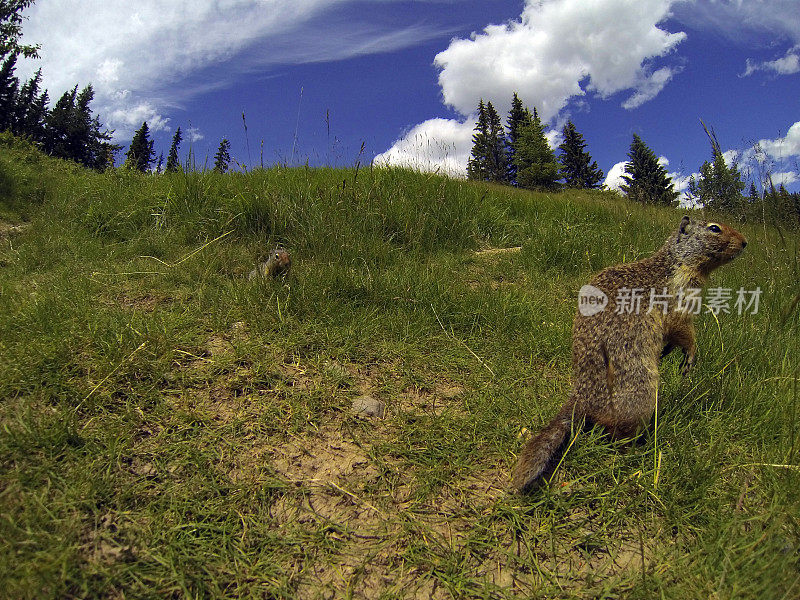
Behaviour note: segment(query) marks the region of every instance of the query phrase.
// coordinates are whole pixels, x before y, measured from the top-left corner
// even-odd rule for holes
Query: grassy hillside
[[[634,446],[620,446],[594,430],[579,436],[550,486],[526,498],[508,492],[509,473],[525,434],[549,420],[568,394],[571,323],[579,287],[601,267],[651,254],[681,219],[677,211],[638,206],[603,193],[534,194],[397,170],[274,169],[243,174],[192,173],[158,177],[119,172],[96,174],[42,156],[23,143],[0,137],[0,597],[484,598],[540,597],[791,598],[800,595],[800,426],[798,422],[798,238],[761,226],[741,227],[750,242],[744,254],[712,277],[715,286],[764,290],[757,315],[703,315],[698,322],[699,363],[688,380],[679,377],[677,356],[663,362],[657,426]],[[248,281],[246,274],[279,242],[293,252],[293,272],[287,281]],[[353,407],[385,403],[384,418],[364,414]]]

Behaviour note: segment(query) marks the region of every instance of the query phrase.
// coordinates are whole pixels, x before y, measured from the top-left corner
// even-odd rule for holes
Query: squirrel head
[[[670,252],[680,264],[697,270],[700,275],[706,276],[713,270],[737,257],[747,245],[745,237],[738,231],[722,223],[695,219],[687,215],[682,218],[677,231],[670,238],[667,243]]]
[[[291,259],[289,254],[283,247],[276,247],[271,253],[267,263],[269,265],[270,273],[274,275],[278,275],[287,273],[291,266]]]

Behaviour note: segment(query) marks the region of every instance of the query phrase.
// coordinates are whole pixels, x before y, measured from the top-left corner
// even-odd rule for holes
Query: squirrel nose
[[[747,245],[747,241],[746,240],[742,240],[742,246],[743,250]]]

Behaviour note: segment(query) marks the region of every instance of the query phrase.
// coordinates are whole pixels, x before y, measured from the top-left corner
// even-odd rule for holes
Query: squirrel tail
[[[571,399],[561,409],[551,422],[534,437],[528,440],[520,452],[516,466],[512,474],[512,485],[517,491],[524,493],[533,488],[542,477],[552,472],[554,469],[568,435],[572,430],[575,402]]]

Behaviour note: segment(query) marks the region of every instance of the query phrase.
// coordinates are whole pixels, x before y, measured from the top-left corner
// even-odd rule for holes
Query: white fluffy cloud
[[[390,51],[429,38],[438,32],[423,26],[394,29],[345,20],[334,11],[349,0],[227,0],[135,0],[39,0],[24,13],[28,18],[24,25],[24,41],[41,44],[41,60],[23,62],[17,71],[20,76],[27,77],[40,66],[43,71],[43,84],[55,99],[77,83],[81,87],[92,83],[96,92],[95,111],[107,120],[107,125],[117,128],[120,140],[131,133],[131,123],[146,115],[154,129],[166,127],[165,111],[194,93],[225,85],[240,72],[271,65],[321,62],[372,53]],[[229,67],[212,82],[192,83],[189,76],[201,70],[222,63]]]
[[[674,0],[527,0],[519,19],[505,24],[488,26],[468,39],[456,39],[435,57],[444,102],[464,116],[446,125],[439,119],[428,121],[413,128],[380,157],[382,161],[394,164],[413,164],[422,169],[451,168],[453,154],[433,154],[431,148],[449,148],[452,139],[432,136],[460,131],[457,156],[462,160],[458,171],[464,174],[475,120],[473,115],[479,99],[491,100],[500,114],[508,112],[513,93],[517,92],[527,105],[536,107],[544,123],[556,119],[570,101],[591,92],[605,98],[625,90],[633,92],[622,106],[632,109],[655,97],[678,71],[676,67],[664,66],[654,70],[652,62],[670,53],[686,36],[683,32],[671,33],[657,27],[668,15]],[[430,138],[415,163],[416,137],[423,133]],[[553,142],[558,131],[550,131]]]
[[[490,25],[470,38],[453,40],[448,48],[435,57],[435,64],[441,69],[439,80],[445,103],[465,115],[474,111],[479,98],[491,99],[501,112],[508,111],[513,92],[518,92],[527,104],[536,107],[545,122],[559,114],[571,97],[584,95],[587,90],[605,97],[629,89],[652,98],[670,78],[672,72],[667,66],[651,74],[649,67],[651,60],[668,54],[686,37],[684,33],[670,33],[656,26],[668,16],[672,0],[553,0],[546,2],[528,0],[519,20],[500,25]]]
[[[786,171],[782,172],[775,172],[771,174],[771,179],[772,183],[776,186],[782,185],[787,186],[800,180],[800,176],[796,172],[790,171]]]
[[[620,191],[620,187],[624,182],[622,178],[625,169],[626,161],[615,163],[608,172],[605,180],[603,186],[611,190]]]
[[[756,144],[760,151],[775,160],[780,161],[788,160],[791,158],[800,156],[800,121],[791,125],[785,137],[776,139],[762,139]]]
[[[115,106],[106,111],[103,115],[107,122],[113,125],[116,139],[130,139],[135,131],[146,121],[151,132],[161,131],[169,129],[168,123],[169,119],[160,114],[159,110],[148,101],[142,100],[134,102],[130,102],[130,94],[124,92],[111,96],[116,99]]]
[[[374,161],[375,165],[390,165],[407,167],[427,171],[434,171],[457,177],[466,175],[466,166],[472,147],[472,138],[475,119],[470,117],[464,121],[437,118],[428,120],[414,127],[403,135],[389,150],[375,157]]]

